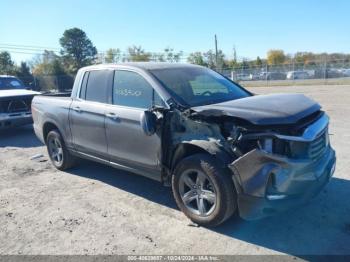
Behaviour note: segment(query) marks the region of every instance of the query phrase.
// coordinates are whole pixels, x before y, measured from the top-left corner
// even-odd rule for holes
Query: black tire
[[[213,157],[208,154],[196,154],[181,160],[176,167],[172,179],[172,188],[175,200],[178,206],[187,217],[197,224],[202,226],[213,227],[222,223],[232,216],[237,209],[237,196],[231,176],[227,169],[221,168]],[[199,210],[203,211],[204,209],[199,208],[198,198],[204,198],[201,191],[194,193],[197,197],[186,205],[182,199],[192,191],[198,190],[198,187],[194,189],[191,189],[186,182],[180,182],[185,180],[184,176],[189,176],[196,170],[205,175],[209,178],[206,183],[210,184],[212,190],[208,192],[215,194],[215,204],[211,205],[210,201],[204,201],[205,206],[210,209],[208,213],[202,214]],[[188,191],[184,195],[182,189],[184,184]],[[194,206],[192,210],[190,204]],[[196,205],[198,209],[198,212],[195,207]],[[195,196],[191,195],[191,199]],[[197,196],[202,194],[202,197]],[[199,212],[200,214],[194,213]],[[208,191],[203,189],[203,191]],[[193,182],[192,177],[191,180]]]
[[[67,149],[63,139],[61,135],[58,130],[53,130],[48,133],[46,140],[47,150],[52,163],[57,169],[62,171],[70,168],[76,165],[77,159],[76,157],[71,154],[70,153]],[[60,144],[61,148],[62,156],[57,158],[57,154],[56,156],[54,150],[54,145],[52,144]]]

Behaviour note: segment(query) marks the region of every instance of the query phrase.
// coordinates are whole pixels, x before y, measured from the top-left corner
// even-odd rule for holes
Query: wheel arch
[[[43,126],[43,137],[46,144],[47,140],[46,142],[47,138],[47,134],[48,135],[50,131],[54,130],[58,130],[58,131],[62,136],[62,133],[57,124],[56,124],[52,121],[46,121]],[[62,138],[64,139],[63,136]]]
[[[185,141],[180,143],[176,145],[175,149],[173,151],[170,163],[171,163],[170,168],[172,173],[178,163],[184,158],[194,154],[201,153],[205,153],[215,157],[218,162],[223,168],[227,168],[227,165],[231,163],[233,159],[227,151],[225,151],[223,147],[212,141],[202,140],[194,140],[190,141]]]

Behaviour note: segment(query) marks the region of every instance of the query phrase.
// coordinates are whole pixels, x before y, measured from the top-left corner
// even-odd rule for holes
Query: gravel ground
[[[350,176],[347,170],[350,166],[349,154],[350,142],[350,86],[309,86],[305,87],[270,87],[248,88],[256,93],[270,93],[293,92],[304,93],[320,102],[331,117],[331,141],[337,152],[338,161],[335,175],[328,186],[308,205],[273,217],[249,223],[235,217],[218,228],[210,229],[195,226],[178,210],[172,197],[170,189],[162,186],[158,183],[139,176],[90,162],[85,161],[78,167],[68,172],[61,172],[54,169],[48,160],[46,149],[35,137],[30,126],[0,133],[0,254],[172,254],[289,254],[293,255],[314,254],[350,254]],[[43,157],[31,160],[31,156],[43,153]]]

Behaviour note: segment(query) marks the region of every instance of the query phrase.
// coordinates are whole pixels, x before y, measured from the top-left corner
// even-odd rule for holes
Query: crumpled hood
[[[254,124],[259,125],[291,124],[295,123],[299,120],[321,109],[319,104],[302,94],[273,94],[271,95],[258,95],[225,102],[216,104],[194,107],[192,109],[201,115],[210,116],[221,116],[223,115],[237,117],[248,121]]]
[[[31,96],[40,94],[39,92],[31,91],[32,90],[20,89],[14,89],[12,90],[0,90],[0,98],[9,97],[23,96],[27,96],[31,95]]]

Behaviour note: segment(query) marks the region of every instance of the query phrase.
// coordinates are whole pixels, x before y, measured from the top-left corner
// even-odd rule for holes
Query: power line
[[[50,50],[44,49],[46,50],[31,49],[27,48],[13,47],[10,48],[5,46],[5,47],[1,45],[0,44],[0,48],[3,49],[9,50],[12,51],[12,50],[17,51],[17,50],[22,51],[31,51],[29,52],[34,51],[40,52],[42,53],[46,51],[57,52],[59,51]]]
[[[44,52],[47,51],[55,53],[58,53],[60,49],[41,46],[27,45],[18,45],[14,44],[0,43],[0,50],[2,51],[6,51],[10,53],[18,54],[35,55],[41,55],[39,56],[45,55]]]
[[[1,46],[12,47],[26,48],[33,49],[37,49],[44,50],[48,49],[53,50],[58,50],[59,52],[60,48],[54,47],[56,48],[52,47],[43,46],[29,45],[20,45],[14,44],[0,43]]]
[[[0,48],[25,50],[34,51],[43,51],[47,50],[48,51],[52,51],[57,52],[61,50],[60,48],[47,47],[43,46],[29,45],[22,45],[12,44],[0,43]],[[148,51],[143,52],[146,54],[157,55],[162,55],[170,53],[168,52],[162,51],[154,52]],[[171,52],[176,54],[180,53],[180,56],[185,56],[191,54],[181,51],[174,51],[174,50]],[[98,53],[105,53],[109,50],[103,50]],[[124,51],[122,52],[119,53],[121,54],[128,54],[128,52]]]
[[[0,51],[6,51],[10,53],[21,54],[36,55],[44,55],[41,51],[41,53],[32,52],[18,51],[11,51],[7,49],[4,49],[0,47]]]

